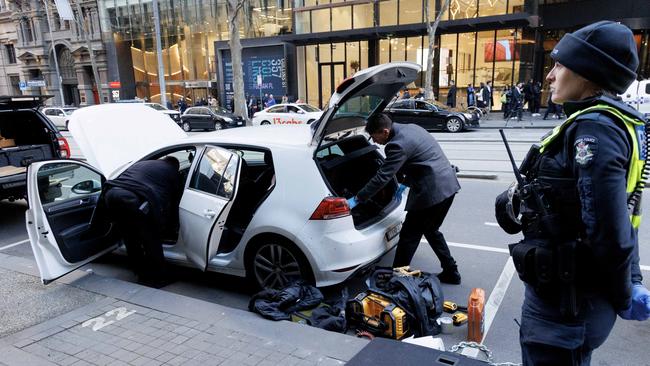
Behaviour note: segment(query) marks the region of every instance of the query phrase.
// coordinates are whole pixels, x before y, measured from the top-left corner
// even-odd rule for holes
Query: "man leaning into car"
[[[351,208],[370,199],[400,172],[406,176],[404,184],[410,188],[406,206],[407,214],[401,230],[394,261],[393,267],[409,266],[422,237],[424,235],[441,263],[442,271],[438,276],[441,282],[459,285],[462,279],[443,235],[439,230],[447,214],[456,193],[461,189],[453,168],[436,140],[422,127],[412,124],[394,124],[388,115],[382,113],[370,118],[366,125],[366,131],[375,143],[385,145],[386,159],[375,176],[349,201]]]
[[[104,202],[112,222],[116,223],[118,231],[123,239],[132,269],[138,275],[140,283],[157,288],[164,287],[168,282],[162,246],[164,231],[175,230],[178,226],[178,207],[182,191],[179,170],[179,161],[171,155],[159,160],[146,160],[135,163],[115,179],[107,181],[105,185]]]

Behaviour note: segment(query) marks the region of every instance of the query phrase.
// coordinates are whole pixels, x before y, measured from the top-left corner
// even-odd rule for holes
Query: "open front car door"
[[[34,163],[29,166],[27,176],[28,196],[29,208],[26,212],[26,225],[31,245],[43,283],[47,284],[102,255],[116,248],[118,241],[116,231],[103,210],[103,205],[99,205],[102,188],[105,179],[97,170],[82,162],[66,160],[54,160]]]

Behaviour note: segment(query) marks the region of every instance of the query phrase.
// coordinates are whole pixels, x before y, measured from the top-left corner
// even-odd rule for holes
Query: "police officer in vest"
[[[648,133],[642,116],[619,100],[615,94],[623,93],[634,80],[639,63],[633,34],[626,26],[608,21],[600,21],[564,36],[551,53],[555,65],[548,75],[553,102],[563,104],[569,119],[542,138],[541,144],[533,146],[521,165],[524,186],[514,186],[497,198],[497,220],[509,234],[523,230],[524,240],[510,246],[510,252],[519,276],[526,284],[520,331],[523,365],[589,365],[592,351],[605,342],[618,316],[628,320],[646,320],[650,315],[650,292],[643,286],[639,263],[637,230],[640,219],[640,197],[643,185]]]

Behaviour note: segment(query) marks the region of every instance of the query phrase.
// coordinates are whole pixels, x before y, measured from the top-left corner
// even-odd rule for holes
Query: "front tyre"
[[[268,288],[283,288],[292,283],[299,280],[303,280],[309,283],[314,283],[313,276],[311,269],[307,260],[299,249],[291,242],[274,237],[270,237],[261,242],[257,243],[247,255],[246,266],[247,277],[254,286],[261,289]]]
[[[453,133],[454,133],[462,131],[463,127],[463,123],[460,118],[456,117],[452,117],[447,120],[447,121],[445,125],[447,131]]]
[[[272,124],[268,121],[263,121],[262,120],[261,125],[269,125]]]
[[[216,123],[215,121],[214,130],[216,131],[220,130],[224,127],[222,125],[218,120]]]
[[[191,131],[191,127],[189,122],[184,122],[183,121],[182,128],[185,132],[189,132]]]

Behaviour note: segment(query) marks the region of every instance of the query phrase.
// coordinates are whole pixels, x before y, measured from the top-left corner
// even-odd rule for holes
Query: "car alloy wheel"
[[[223,127],[221,123],[217,121],[216,123],[215,121],[214,129],[217,130],[221,130]]]
[[[261,125],[269,125],[272,124],[268,121],[263,121],[262,120]]]
[[[254,279],[257,285],[261,288],[282,288],[297,280],[305,277],[300,262],[299,257],[288,248],[280,244],[274,243],[267,243],[258,247],[253,256],[252,269],[254,275]]]
[[[189,123],[190,122],[183,122],[182,127],[185,132],[187,132],[191,131],[191,127]]]
[[[448,132],[452,132],[453,133],[458,132],[462,130],[463,125],[462,121],[458,118],[456,117],[452,117],[447,120],[446,124],[446,128]]]

